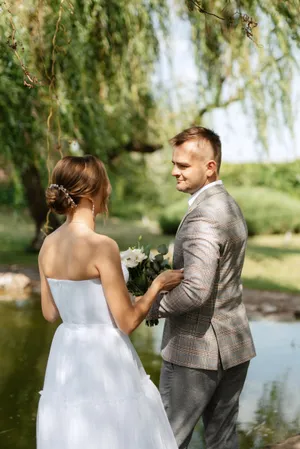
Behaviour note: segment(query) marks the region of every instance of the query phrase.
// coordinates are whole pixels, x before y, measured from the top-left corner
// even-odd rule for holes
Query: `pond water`
[[[263,321],[250,322],[258,355],[251,363],[245,387],[241,399],[239,422],[241,449],[260,448],[265,444],[282,438],[291,433],[299,433],[300,397],[299,391],[300,367],[300,323],[282,323]],[[35,449],[35,421],[39,392],[42,388],[43,378],[51,340],[57,326],[45,322],[41,314],[39,302],[34,300],[0,303],[0,449]],[[154,382],[158,384],[160,365],[159,347],[163,328],[163,323],[156,327],[150,329],[143,325],[133,334],[132,339],[146,369]],[[200,423],[196,429],[190,447],[192,449],[200,449],[205,447],[202,440],[202,428]]]

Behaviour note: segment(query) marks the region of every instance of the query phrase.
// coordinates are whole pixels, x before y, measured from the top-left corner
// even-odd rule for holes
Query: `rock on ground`
[[[27,296],[32,290],[32,283],[29,277],[22,273],[5,272],[0,274],[0,300],[4,300],[18,298],[22,298]]]
[[[300,449],[300,433],[299,435],[292,437],[289,438],[285,441],[281,443],[273,445],[269,445],[264,448],[265,449]]]

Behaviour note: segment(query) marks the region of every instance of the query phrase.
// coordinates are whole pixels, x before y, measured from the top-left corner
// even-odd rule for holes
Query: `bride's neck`
[[[80,203],[72,213],[67,216],[66,224],[69,225],[73,223],[76,224],[80,224],[78,223],[84,224],[94,231],[95,227],[95,221],[93,217],[92,210],[92,205],[91,201],[84,199],[82,199]]]

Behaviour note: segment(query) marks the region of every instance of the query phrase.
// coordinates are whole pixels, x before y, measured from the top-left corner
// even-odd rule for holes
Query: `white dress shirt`
[[[223,184],[222,180],[218,180],[208,184],[201,188],[193,194],[191,196],[188,202],[190,208],[191,206],[199,195],[202,192],[207,189],[212,187],[216,185],[221,185]]]

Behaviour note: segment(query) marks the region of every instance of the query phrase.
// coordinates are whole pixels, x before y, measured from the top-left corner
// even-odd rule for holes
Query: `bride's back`
[[[84,224],[78,223],[64,224],[58,229],[46,238],[39,256],[39,260],[43,268],[45,276],[49,278],[59,279],[80,280],[91,279],[99,277],[99,272],[96,267],[95,262],[95,254],[101,255],[101,241],[108,238],[107,237],[94,233],[89,227]]]

